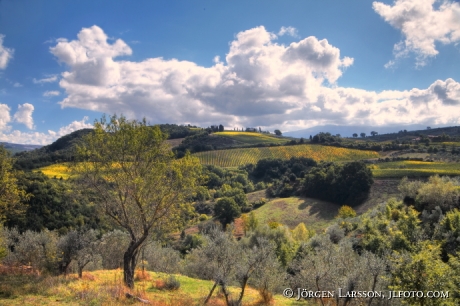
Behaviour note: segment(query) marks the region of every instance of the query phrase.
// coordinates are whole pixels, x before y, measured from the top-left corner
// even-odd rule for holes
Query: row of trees
[[[371,136],[375,136],[378,135],[378,132],[374,131],[372,131],[370,132]],[[363,138],[367,137],[366,136],[366,133],[362,132],[361,134],[360,132],[360,136]],[[356,137],[357,139],[358,135],[357,133],[353,133],[352,135],[355,139]]]

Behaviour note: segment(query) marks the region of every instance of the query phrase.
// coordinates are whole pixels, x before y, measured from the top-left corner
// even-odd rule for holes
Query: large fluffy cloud
[[[397,29],[401,31],[405,39],[394,46],[395,59],[406,56],[412,52],[416,54],[417,67],[425,65],[427,59],[438,54],[436,47],[436,43],[450,44],[460,41],[460,6],[458,2],[447,0],[396,0],[393,5],[389,5],[379,2],[373,2],[373,9],[387,22]],[[395,61],[390,61],[386,67],[393,65]]]
[[[32,104],[28,103],[24,103],[23,105],[18,105],[18,109],[13,118],[16,122],[24,124],[27,128],[32,129],[34,129],[34,124],[32,114],[34,110],[34,106]]]
[[[50,50],[60,61],[66,63],[70,69],[62,74],[60,85],[66,92],[68,96],[60,102],[63,107],[76,107],[110,113],[121,112],[131,117],[147,116],[152,122],[184,122],[207,124],[218,122],[233,124],[249,124],[254,117],[283,114],[294,108],[301,107],[303,103],[315,100],[324,82],[335,83],[342,73],[342,69],[352,64],[352,58],[341,58],[339,49],[331,45],[325,40],[309,37],[288,46],[280,45],[275,42],[277,36],[261,26],[237,34],[236,39],[232,42],[224,63],[217,60],[214,66],[207,68],[199,66],[192,62],[157,58],[153,58],[140,62],[120,61],[114,60],[118,56],[131,54],[131,50],[123,41],[119,40],[112,44],[108,44],[106,35],[97,25],[79,32],[77,40],[60,42]]]
[[[59,84],[66,91],[67,97],[60,101],[61,107],[73,107],[109,113],[122,113],[132,118],[146,117],[153,123],[190,123],[204,126],[219,123],[229,127],[238,126],[260,126],[266,128],[281,128],[291,130],[322,124],[358,124],[381,125],[400,123],[456,124],[460,122],[456,115],[460,101],[460,84],[451,79],[435,81],[429,88],[403,91],[384,91],[380,93],[353,88],[344,88],[337,85],[345,68],[353,64],[353,58],[342,57],[339,49],[325,40],[310,36],[285,46],[276,42],[277,36],[261,26],[238,33],[231,44],[223,62],[217,56],[212,67],[203,67],[191,62],[174,59],[152,58],[139,62],[115,59],[120,56],[130,55],[132,51],[122,40],[116,40],[113,44],[107,43],[107,36],[97,25],[79,32],[77,40],[70,41],[62,39],[51,51],[58,60],[67,64],[68,70],[63,73]]]
[[[0,69],[5,69],[7,66],[10,59],[12,58],[14,50],[10,48],[4,47],[3,44],[4,35],[0,34]]]

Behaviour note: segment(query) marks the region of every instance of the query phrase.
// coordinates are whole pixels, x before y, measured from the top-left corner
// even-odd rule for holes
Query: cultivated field
[[[280,138],[273,135],[253,132],[238,132],[226,131],[224,132],[218,132],[214,133],[214,135],[231,138],[242,143],[255,145],[258,144],[268,144],[272,143],[279,144],[284,144],[289,140],[285,138]]]
[[[439,175],[460,176],[460,163],[429,162],[415,161],[399,161],[395,162],[388,162],[380,163],[369,166],[375,178],[398,178],[406,176],[411,177],[426,177],[438,174]]]
[[[288,159],[292,157],[304,157],[311,158],[317,161],[349,161],[375,158],[379,157],[378,153],[373,151],[365,151],[328,146],[314,145],[296,145],[294,146],[262,147],[260,148],[248,148],[221,150],[195,153],[193,155],[199,158],[202,164],[214,165],[222,167],[236,167],[250,163],[256,164],[260,159],[271,158],[275,158]]]

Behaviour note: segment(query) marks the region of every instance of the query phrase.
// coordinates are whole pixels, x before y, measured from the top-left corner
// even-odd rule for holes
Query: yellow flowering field
[[[328,146],[314,145],[297,145],[293,146],[264,147],[258,148],[243,148],[235,149],[201,152],[192,154],[199,158],[201,163],[223,167],[236,167],[250,163],[256,164],[260,159],[271,158],[275,158],[288,159],[292,157],[304,157],[311,158],[317,161],[348,161],[375,158],[379,156],[377,152],[371,151],[366,151]]]
[[[372,172],[375,177],[383,178],[388,177],[421,176],[444,175],[454,176],[460,175],[460,163],[429,162],[417,161],[398,161],[396,162],[388,162],[376,164],[370,166]]]
[[[55,164],[39,168],[39,169],[34,170],[34,172],[40,171],[44,173],[47,176],[51,178],[55,178],[54,177],[58,178],[62,177],[63,179],[67,179],[70,175],[68,165],[67,163],[61,163],[59,164]]]

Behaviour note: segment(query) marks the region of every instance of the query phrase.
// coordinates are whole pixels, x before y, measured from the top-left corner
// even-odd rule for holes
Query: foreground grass
[[[122,285],[122,270],[102,270],[91,272],[86,272],[81,280],[74,275],[70,275],[66,277],[46,277],[31,275],[0,275],[0,305],[104,305],[132,305],[140,303],[125,296],[126,291],[137,297],[150,301],[150,305],[163,306],[186,306],[201,305],[212,287],[212,282],[195,279],[180,275],[174,275],[181,283],[180,289],[171,291],[160,289],[168,275],[163,273],[147,272],[143,275],[139,270],[137,273],[138,279],[134,290],[130,290]],[[247,288],[243,301],[243,305],[261,305],[259,295],[255,289]],[[289,300],[281,296],[275,296],[272,305],[300,305],[293,300]],[[223,296],[216,291],[208,305],[212,306],[225,305]],[[233,287],[229,289],[235,299],[238,292],[238,288]]]
[[[442,175],[455,176],[460,175],[460,163],[429,162],[415,161],[400,161],[396,162],[389,162],[381,163],[369,166],[375,178],[400,178],[405,176],[412,177],[426,177],[436,175]]]
[[[201,152],[192,154],[199,158],[201,163],[223,167],[236,167],[250,163],[255,164],[261,159],[272,158],[290,159],[292,157],[304,157],[311,158],[317,161],[349,161],[375,158],[379,157],[378,153],[373,151],[366,151],[328,146],[314,145],[297,145],[293,146],[264,147],[258,148],[246,148],[223,150]]]

